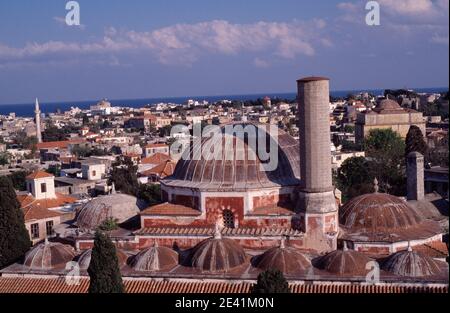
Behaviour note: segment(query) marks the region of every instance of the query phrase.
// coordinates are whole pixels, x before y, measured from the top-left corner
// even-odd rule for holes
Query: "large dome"
[[[222,136],[217,135],[204,138],[201,145],[192,146],[190,150],[185,150],[183,157],[177,164],[173,175],[163,180],[163,184],[170,186],[192,187],[202,189],[239,189],[243,190],[288,185],[298,185],[300,176],[299,145],[296,140],[285,132],[275,127],[276,135],[272,135],[273,131],[269,129],[267,125],[247,123],[233,123],[220,127]],[[256,144],[260,135],[264,141],[275,143],[278,161],[275,170],[265,171],[261,165],[268,162],[261,160],[257,152]],[[233,127],[241,127],[245,130],[249,130],[249,135],[239,136],[229,131]],[[199,152],[204,151],[212,151],[219,156],[209,159],[205,158],[204,154]],[[195,159],[196,154],[202,157]],[[266,149],[270,152],[268,143]],[[258,126],[262,131],[258,132]]]
[[[141,208],[145,207],[144,203],[142,203],[135,197],[124,194],[111,194],[113,195],[101,196],[94,199],[85,204],[77,215],[76,224],[79,228],[83,229],[92,230],[102,224],[102,222],[110,218],[116,219],[119,224],[127,221],[138,214]]]
[[[178,253],[175,251],[169,248],[155,245],[155,246],[145,249],[140,252],[135,256],[133,258],[130,264],[132,268],[138,271],[153,271],[166,270],[170,269],[174,267],[178,264]]]
[[[226,272],[243,264],[247,258],[243,248],[233,240],[225,238],[211,238],[201,242],[194,247],[191,253],[191,265],[195,268],[209,272]]]
[[[429,257],[424,255],[419,252],[414,251],[410,248],[406,251],[401,251],[396,253],[392,255],[388,258],[382,263],[381,268],[387,271],[400,276],[415,277],[441,276],[444,273],[443,268],[444,270],[445,263],[437,261]]]
[[[389,99],[384,99],[377,105],[376,109],[381,111],[382,110],[400,110],[402,109],[398,103],[397,101]]]
[[[346,238],[350,240],[365,241],[377,241],[375,240],[394,242],[404,240],[429,238],[437,234],[442,233],[438,223],[423,219],[418,213],[408,206],[406,202],[397,197],[391,195],[380,193],[373,193],[359,196],[352,199],[345,204],[339,211],[339,217],[343,232],[342,238]]]
[[[310,260],[306,256],[296,249],[291,247],[286,247],[282,246],[272,248],[266,251],[262,255],[255,257],[254,265],[258,268],[264,270],[273,269],[277,269],[286,274],[303,273],[311,269],[311,264]]]
[[[71,246],[60,243],[46,241],[33,247],[30,251],[26,253],[23,264],[28,267],[32,269],[46,270],[50,269],[59,268],[65,268],[67,262],[71,262],[75,255],[75,251]]]

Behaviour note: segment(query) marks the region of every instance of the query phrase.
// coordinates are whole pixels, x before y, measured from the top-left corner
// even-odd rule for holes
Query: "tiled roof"
[[[53,149],[57,148],[60,149],[64,149],[68,148],[69,144],[78,144],[86,141],[83,139],[70,139],[72,140],[60,141],[44,142],[36,144],[37,149]]]
[[[304,234],[302,232],[289,228],[276,228],[260,227],[256,228],[244,227],[240,227],[238,228],[224,228],[221,233],[225,236],[283,236],[281,235],[290,236],[301,236]],[[213,236],[215,232],[214,227],[186,227],[182,226],[176,227],[167,227],[153,227],[143,228],[137,231],[136,234],[143,235],[188,235],[209,236]]]
[[[228,281],[230,282],[191,281],[135,280],[131,280],[125,278],[124,283],[126,292],[131,293],[249,293],[252,283],[250,282],[240,282]],[[290,283],[292,293],[448,293],[448,286],[404,286],[391,284],[381,285],[334,284],[327,283],[319,284]],[[64,278],[38,278],[16,277],[0,277],[0,293],[87,293],[89,285],[89,278],[81,278],[78,284],[67,284]]]
[[[170,160],[167,160],[157,165],[149,170],[142,172],[142,175],[147,175],[145,176],[152,175],[157,175],[162,178],[164,178],[173,174],[176,164],[176,163]]]
[[[168,147],[168,145],[163,143],[152,143],[154,144],[150,144],[146,145],[146,148],[153,148]]]
[[[153,206],[146,209],[139,214],[144,215],[164,215],[173,216],[171,215],[178,216],[196,216],[201,215],[201,212],[192,208],[186,206],[168,203],[164,203],[157,205]]]
[[[447,245],[443,242],[433,242],[422,245],[416,246],[412,248],[415,251],[421,252],[426,255],[433,258],[445,258],[450,255],[449,254]]]
[[[43,171],[35,171],[26,177],[26,179],[36,179],[49,177],[53,177],[55,176],[51,174]]]
[[[158,152],[148,157],[142,159],[141,162],[143,164],[159,164],[165,161],[166,161],[170,160],[170,156],[166,154]]]
[[[18,200],[24,213],[25,221],[28,221],[60,216],[60,213],[48,210],[48,209],[53,208],[57,208],[77,201],[75,198],[68,196],[62,194],[56,193],[56,198],[50,199],[41,199],[37,200],[31,195],[17,195]]]

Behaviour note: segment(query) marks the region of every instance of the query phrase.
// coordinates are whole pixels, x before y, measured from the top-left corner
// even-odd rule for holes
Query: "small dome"
[[[285,247],[275,247],[270,249],[266,251],[261,255],[255,258],[255,266],[260,269],[264,270],[273,269],[277,269],[286,274],[292,274],[300,272],[305,272],[311,268],[311,264],[310,259],[296,249],[291,247]]]
[[[397,110],[402,109],[396,100],[386,99],[380,102],[376,108],[379,110]]]
[[[327,271],[334,274],[345,275],[358,275],[363,276],[367,274],[369,270],[366,269],[366,265],[373,260],[368,257],[364,254],[360,252],[353,250],[348,250],[345,246],[343,250],[336,250],[318,258],[313,264],[318,268]]]
[[[156,271],[168,269],[175,267],[178,263],[178,253],[171,249],[166,247],[160,247],[155,245],[155,246],[145,249],[141,251],[135,256],[133,258],[130,264],[132,268],[138,271]]]
[[[92,253],[92,249],[89,249],[85,251],[78,257],[77,261],[79,265],[81,270],[87,270],[90,264]],[[125,265],[126,261],[128,257],[122,250],[118,249],[116,249],[116,253],[118,260],[119,267]]]
[[[443,266],[437,261],[417,251],[412,251],[409,247],[409,249],[405,251],[401,251],[394,254],[389,257],[382,263],[381,268],[387,271],[400,276],[416,277],[439,276],[443,274]]]
[[[30,251],[26,253],[23,264],[28,267],[32,269],[38,269],[42,270],[47,269],[61,268],[65,268],[66,263],[71,261],[74,258],[75,254],[74,250],[71,246],[60,243],[46,241],[33,247]]]
[[[380,232],[388,232],[392,230],[398,230],[398,228],[406,228],[415,226],[422,222],[422,218],[412,209],[408,206],[406,202],[397,197],[391,195],[380,193],[373,193],[359,196],[352,199],[345,204],[339,212],[341,224],[346,228],[353,231],[362,230],[375,233]]]
[[[241,265],[246,261],[247,257],[242,247],[233,240],[224,238],[211,238],[201,242],[194,247],[191,253],[191,265],[196,268],[203,270],[201,271],[218,272],[224,272]]]
[[[80,229],[94,229],[103,223],[102,222],[109,218],[117,219],[119,224],[127,221],[133,217],[135,217],[145,205],[139,201],[136,197],[124,194],[113,194],[105,196],[101,196],[94,199],[85,204],[77,215],[76,224]]]

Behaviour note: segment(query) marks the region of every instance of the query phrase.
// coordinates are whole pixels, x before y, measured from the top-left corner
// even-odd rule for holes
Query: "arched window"
[[[223,210],[223,217],[224,227],[229,228],[235,228],[234,216],[231,210],[225,209],[227,210]]]

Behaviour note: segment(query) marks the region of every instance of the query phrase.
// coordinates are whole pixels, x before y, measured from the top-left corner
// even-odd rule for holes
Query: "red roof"
[[[201,215],[201,212],[190,207],[174,204],[168,203],[164,203],[162,204],[156,205],[148,208],[141,212],[141,215],[166,215],[173,216],[171,215],[178,216],[196,216]]]
[[[37,179],[49,177],[53,177],[55,176],[51,174],[43,171],[36,171],[27,176],[26,179]]]
[[[146,148],[155,148],[164,147],[168,147],[168,145],[164,143],[154,143],[152,144],[148,144],[147,143]]]
[[[142,164],[159,164],[166,161],[170,160],[170,156],[166,154],[157,152],[158,153],[156,153],[149,157],[143,158],[141,161]]]
[[[72,140],[60,141],[44,142],[36,144],[37,149],[67,149],[70,143],[71,144],[77,144],[85,142],[85,140],[83,139],[70,139]]]
[[[58,193],[56,193],[56,198],[44,199],[35,199],[31,194],[25,195],[18,195],[17,198],[24,213],[25,221],[37,220],[42,219],[59,216],[61,215],[60,213],[48,210],[48,209],[52,208],[56,208],[72,203],[76,202],[75,198]]]
[[[170,160],[168,160],[154,167],[149,170],[142,172],[142,175],[147,176],[153,175],[157,175],[161,178],[164,178],[173,174],[176,164],[176,163]]]
[[[128,279],[124,278],[124,285],[127,293],[175,293],[179,294],[194,293],[249,293],[252,282],[222,281],[218,282],[210,281],[192,281],[188,279],[181,280],[163,280],[143,279],[145,280]],[[340,283],[336,284],[324,282],[315,284],[291,283],[290,288],[293,293],[448,293],[448,286],[419,285],[411,286],[405,286],[394,284],[375,285],[371,284],[361,285],[348,283],[348,284]],[[87,293],[89,286],[89,278],[82,277],[79,284],[67,284],[65,278],[33,277],[0,277],[0,293]]]

